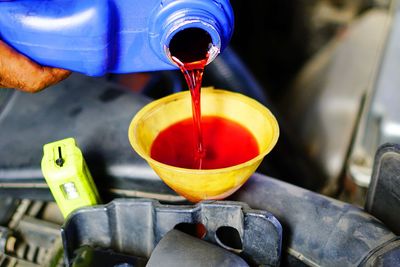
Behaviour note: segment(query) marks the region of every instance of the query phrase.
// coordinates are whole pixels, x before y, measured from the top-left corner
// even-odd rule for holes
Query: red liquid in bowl
[[[201,169],[215,169],[233,166],[247,161],[255,157],[259,154],[259,150],[256,139],[248,130],[236,122],[216,116],[205,116],[201,118],[203,151]],[[199,169],[197,144],[196,129],[192,117],[172,125],[159,133],[152,145],[150,154],[152,158],[160,162],[177,167],[192,169]]]

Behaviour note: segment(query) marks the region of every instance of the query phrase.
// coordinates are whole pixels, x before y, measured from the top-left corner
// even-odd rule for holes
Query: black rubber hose
[[[281,262],[286,266],[299,266],[295,262],[311,266],[400,266],[400,239],[381,222],[371,215],[359,208],[283,182],[256,173],[249,180],[231,199],[246,202],[252,208],[267,210],[275,215],[283,226],[283,251],[286,251]],[[297,261],[288,261],[292,257]],[[395,265],[384,265],[389,263]]]

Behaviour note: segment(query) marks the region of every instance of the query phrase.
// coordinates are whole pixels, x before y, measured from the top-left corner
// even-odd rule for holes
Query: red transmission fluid
[[[202,169],[203,167],[202,161],[205,155],[203,144],[203,137],[201,119],[201,96],[200,98],[203,73],[209,57],[209,50],[212,45],[211,36],[205,31],[199,28],[189,28],[177,33],[171,40],[169,47],[169,51],[172,59],[179,67],[184,76],[191,94],[192,100],[192,114],[195,127],[194,130],[196,140],[195,153],[191,153],[197,163],[195,168]]]
[[[215,169],[233,166],[247,161],[257,156],[259,153],[257,142],[252,134],[245,128],[239,124],[231,120],[215,116],[203,116],[201,121],[202,125],[203,142],[204,156],[202,160],[202,169]],[[176,123],[161,131],[154,141],[151,148],[151,157],[160,162],[170,165],[183,168],[195,169],[199,168],[196,158],[196,151],[197,141],[193,133],[194,125],[192,118],[189,118]]]

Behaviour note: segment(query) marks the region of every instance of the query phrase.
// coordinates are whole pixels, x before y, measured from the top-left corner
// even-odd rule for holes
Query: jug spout
[[[233,12],[229,2],[224,0],[220,1],[188,0],[181,1],[163,1],[167,3],[158,9],[153,15],[152,27],[149,36],[151,40],[152,47],[156,53],[158,53],[165,62],[175,64],[170,58],[172,42],[180,42],[180,46],[186,46],[196,45],[205,39],[209,39],[209,46],[206,46],[208,50],[208,63],[212,62],[219,53],[226,47],[230,40],[233,33],[233,25],[234,23]]]

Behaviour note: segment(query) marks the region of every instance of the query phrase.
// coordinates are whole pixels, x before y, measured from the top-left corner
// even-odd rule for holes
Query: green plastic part
[[[42,172],[54,198],[64,217],[65,218],[78,208],[100,204],[100,198],[97,189],[84,159],[81,151],[77,146],[74,138],[69,138],[47,144],[43,146],[44,154],[41,164]]]

